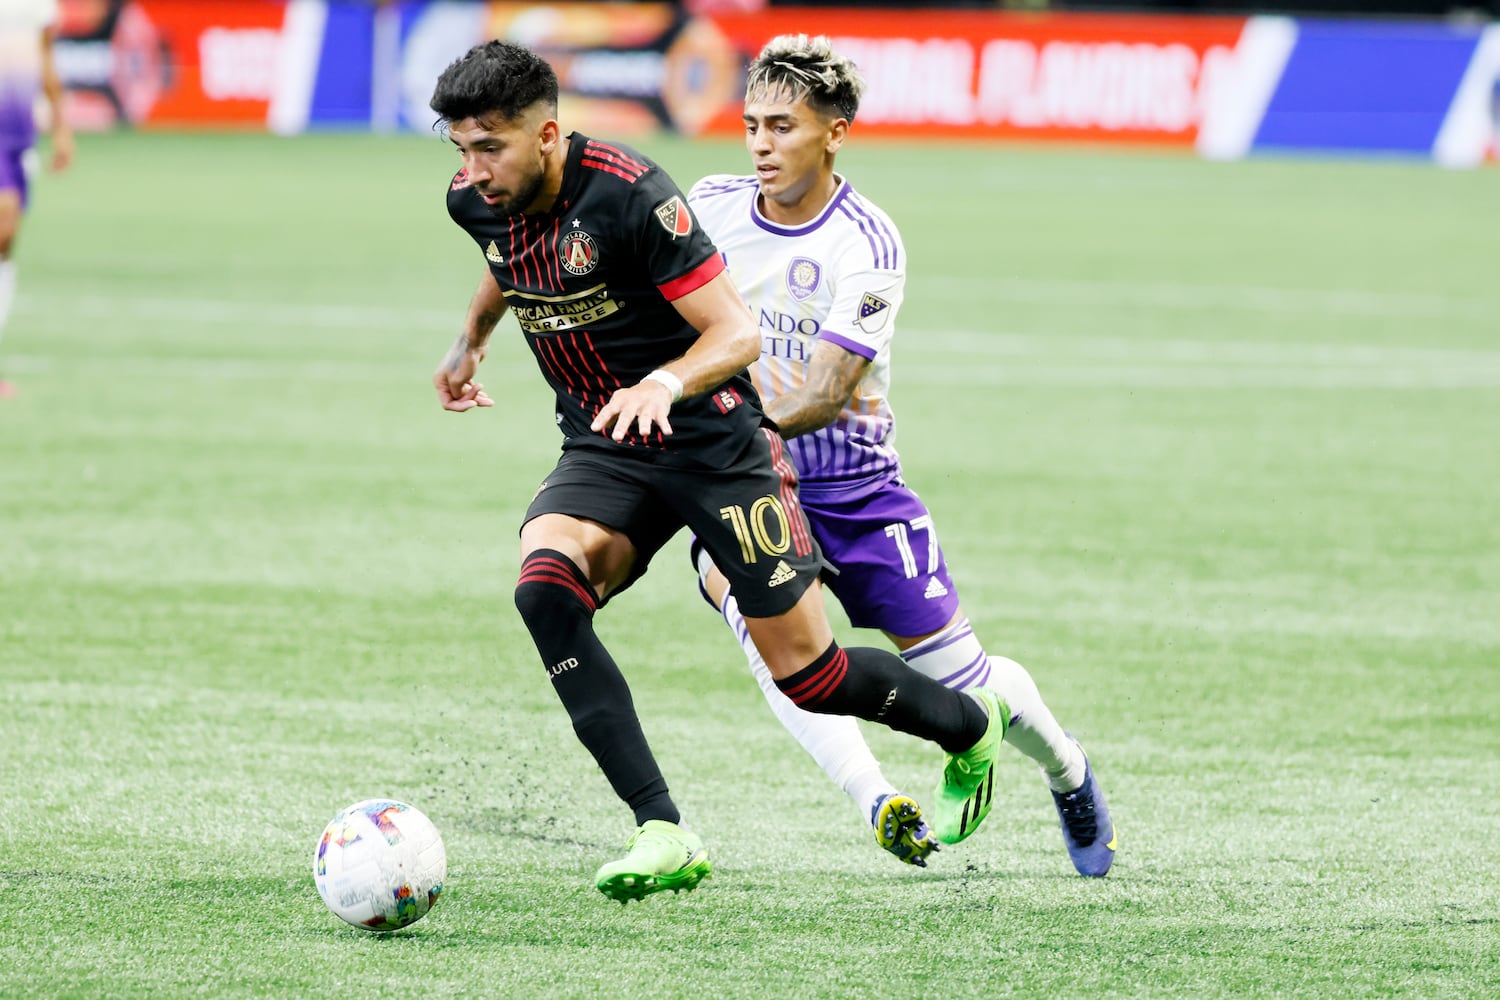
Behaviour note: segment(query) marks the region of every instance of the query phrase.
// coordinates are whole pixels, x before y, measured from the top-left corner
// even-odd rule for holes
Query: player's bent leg
[[[594,631],[593,617],[599,601],[598,590],[583,568],[557,548],[536,547],[526,550],[515,594],[515,604],[533,639],[556,692],[569,715],[578,739],[590,752],[618,796],[632,809],[637,825],[650,820],[679,821],[680,816],[642,730],[625,677]],[[530,542],[552,541],[570,548],[575,547],[557,533],[530,532]],[[584,545],[598,560],[602,548]],[[523,531],[523,547],[529,535]]]
[[[777,719],[829,777],[853,799],[864,815],[868,815],[879,796],[896,791],[885,779],[873,754],[860,732],[857,722],[852,717],[814,714],[797,707],[777,686],[749,636],[732,595],[727,595],[722,616],[740,641],[752,673]]]
[[[844,790],[871,823],[878,845],[903,862],[923,867],[937,845],[916,801],[902,794],[887,780],[854,719],[846,716],[818,715],[798,708],[778,688],[750,635],[725,577],[717,570],[706,550],[695,542],[689,549],[699,577],[699,592],[715,607],[736,638],[771,710],[782,724],[827,775]]]
[[[711,874],[711,864],[707,850],[694,832],[678,824],[659,820],[649,820],[639,827],[628,842],[626,857],[602,866],[596,875],[596,885],[601,892],[623,904],[660,891],[690,891]]]
[[[746,626],[779,689],[803,710],[830,715],[850,715],[934,742],[951,754],[966,751],[982,739],[989,723],[983,705],[911,670],[897,655],[886,650],[864,647],[841,648],[833,639],[822,605],[820,588],[813,586],[784,614],[770,618],[745,617]]]
[[[816,587],[811,589],[789,614],[773,619],[746,619],[747,625],[781,691],[800,707],[818,713],[851,715],[938,743],[947,754],[933,821],[939,839],[954,843],[972,834],[990,811],[993,800],[992,768],[1008,722],[1008,710],[996,693],[983,689],[970,693],[956,692],[909,668],[899,657],[885,650],[857,647],[842,649],[832,640],[819,656],[801,670],[790,670],[789,660],[773,661],[762,636],[784,657],[797,646],[785,640],[800,628],[813,634],[828,628]],[[806,619],[816,614],[810,628]]]

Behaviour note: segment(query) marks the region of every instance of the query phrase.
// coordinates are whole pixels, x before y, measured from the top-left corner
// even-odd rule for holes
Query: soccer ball
[[[446,853],[440,833],[425,815],[408,804],[387,799],[370,799],[342,808],[324,830],[315,851],[314,880],[324,902],[334,914],[350,924],[371,931],[391,931],[413,924],[435,905],[441,893],[446,873]]]

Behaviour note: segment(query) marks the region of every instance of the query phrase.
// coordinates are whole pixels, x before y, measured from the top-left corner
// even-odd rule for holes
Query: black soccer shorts
[[[652,557],[684,526],[690,527],[729,581],[744,616],[773,618],[790,610],[823,569],[821,554],[797,497],[795,469],[778,434],[762,428],[735,462],[723,470],[674,466],[630,459],[587,447],[566,449],[528,507],[525,521],[551,512],[594,521],[626,534],[637,551],[637,559],[619,593],[644,575]]]

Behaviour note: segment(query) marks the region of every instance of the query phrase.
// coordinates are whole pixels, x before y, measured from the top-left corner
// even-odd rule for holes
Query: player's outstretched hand
[[[667,387],[654,380],[645,380],[635,385],[616,390],[592,422],[591,430],[610,434],[615,441],[622,441],[635,424],[642,436],[648,436],[656,425],[663,435],[672,435],[672,430],[668,417],[672,403],[671,392]]]
[[[469,381],[453,382],[447,373],[439,371],[434,377],[434,384],[437,390],[440,402],[444,409],[456,412],[463,412],[476,407],[493,407],[493,401],[484,391],[481,383]]]
[[[478,365],[484,359],[484,347],[473,349],[468,348],[466,337],[460,336],[433,376],[433,382],[438,394],[440,403],[445,409],[456,412],[464,412],[472,408],[493,406],[493,401],[483,390],[482,384],[474,380]]]

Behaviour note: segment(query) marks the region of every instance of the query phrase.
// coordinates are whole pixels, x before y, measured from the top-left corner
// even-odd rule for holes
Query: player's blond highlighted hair
[[[785,92],[795,100],[802,100],[821,113],[853,122],[865,84],[854,62],[834,51],[827,35],[783,34],[770,39],[749,68],[746,87],[746,99],[750,100]]]

